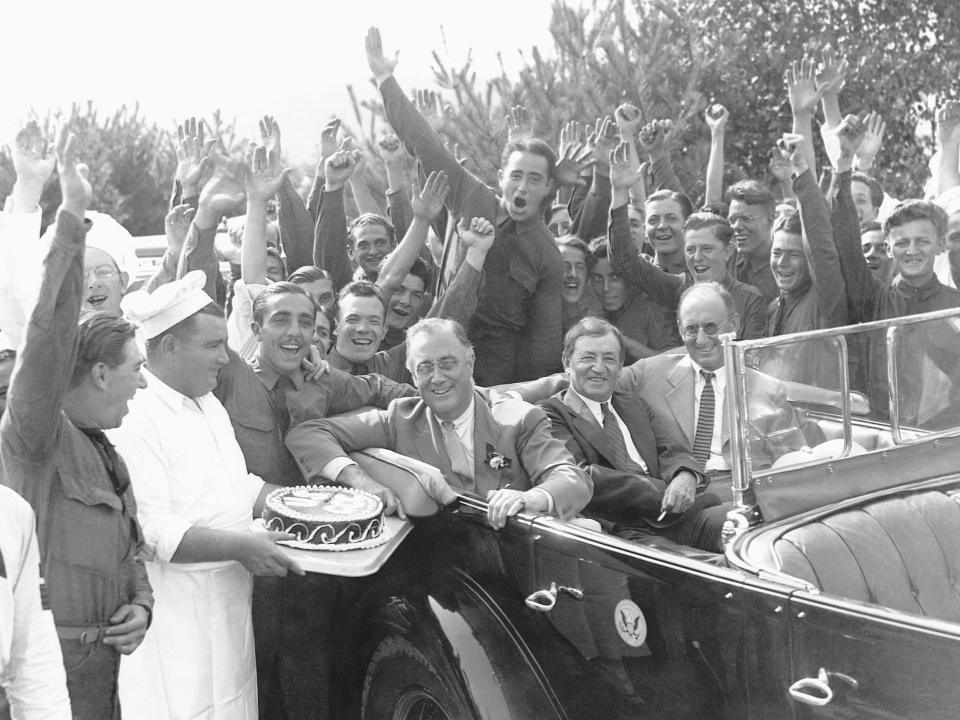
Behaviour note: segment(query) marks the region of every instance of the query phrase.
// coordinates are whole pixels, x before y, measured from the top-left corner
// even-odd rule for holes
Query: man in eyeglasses
[[[347,455],[352,451],[381,446],[438,467],[452,488],[489,500],[488,517],[494,528],[504,527],[508,517],[523,511],[530,514],[547,514],[567,520],[586,506],[592,496],[592,482],[562,443],[551,436],[549,420],[543,410],[523,402],[507,401],[492,405],[484,390],[475,388],[473,380],[474,352],[462,325],[448,319],[427,318],[407,330],[407,365],[421,396],[394,401],[387,411],[376,410],[349,417],[304,422],[290,430],[286,442],[306,478],[368,487],[373,481]]]

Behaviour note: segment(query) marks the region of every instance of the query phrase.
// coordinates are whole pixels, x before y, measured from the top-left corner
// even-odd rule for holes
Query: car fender
[[[447,573],[439,587],[380,598],[377,604],[361,610],[365,619],[355,636],[356,648],[354,657],[369,658],[380,643],[391,634],[402,636],[417,648],[444,679],[459,686],[478,719],[554,720],[567,717],[538,664],[513,625],[488,594],[463,572]]]

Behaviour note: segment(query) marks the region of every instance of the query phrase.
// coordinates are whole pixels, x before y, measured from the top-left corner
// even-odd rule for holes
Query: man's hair
[[[866,185],[869,190],[871,203],[874,208],[878,208],[882,205],[884,196],[884,191],[882,186],[879,181],[867,174],[860,172],[853,172],[851,176],[851,182],[860,182]]]
[[[556,155],[548,143],[541,139],[532,137],[512,141],[507,143],[501,157],[501,166],[506,167],[510,155],[514,152],[529,153],[541,156],[547,160],[547,179],[553,181],[557,162]],[[546,206],[548,208],[552,207],[552,203]]]
[[[165,336],[172,335],[178,339],[182,340],[190,336],[194,332],[198,316],[207,315],[224,318],[224,312],[221,306],[212,301],[201,309],[152,338],[147,339],[145,343],[146,350],[148,354],[155,353],[159,348],[162,341]]]
[[[771,217],[775,212],[776,202],[771,192],[765,185],[758,181],[749,179],[738,182],[729,188],[725,195],[725,199],[728,204],[735,200],[751,205],[759,205],[765,208]]]
[[[926,220],[931,222],[935,228],[939,239],[945,237],[948,224],[948,217],[945,211],[933,202],[922,200],[908,200],[899,204],[887,218],[883,226],[884,235],[888,236],[892,229],[913,221]]]
[[[681,213],[684,219],[690,216],[693,212],[693,206],[691,201],[687,195],[681,192],[666,189],[662,189],[653,193],[646,198],[645,204],[655,201],[673,201],[679,204],[681,209]]]
[[[105,363],[110,369],[120,365],[124,358],[124,346],[135,337],[136,326],[127,320],[110,312],[96,312],[85,317],[79,324],[78,350],[69,389],[79,387],[96,363]]]
[[[423,284],[425,292],[430,288],[433,278],[433,268],[425,262],[423,258],[417,256],[407,275],[412,275],[421,279]]]
[[[682,293],[677,306],[677,319],[678,325],[682,325],[682,308],[687,298],[692,295],[700,293],[712,294],[722,300],[728,320],[738,313],[732,296],[723,286],[714,281],[708,281],[706,282],[699,282],[690,286]]]
[[[301,285],[288,281],[282,281],[267,286],[256,296],[252,304],[252,315],[255,322],[262,325],[265,319],[267,308],[270,298],[281,295],[295,295],[305,297],[309,302],[315,319],[317,306],[313,298]]]
[[[389,240],[392,245],[395,241],[395,230],[391,223],[381,215],[374,213],[363,213],[348,225],[347,247],[353,249],[355,243],[354,230],[361,227],[373,225],[382,227],[386,232]]]
[[[620,362],[623,363],[625,359],[625,350],[621,331],[614,325],[602,318],[588,316],[581,319],[569,329],[565,335],[562,354],[562,362],[565,367],[569,364],[577,341],[582,337],[603,337],[610,334],[615,336],[620,348]]]
[[[270,258],[274,258],[279,261],[281,267],[283,272],[283,276],[286,277],[287,273],[286,263],[278,250],[274,247],[268,246],[266,250],[268,259]]]
[[[883,227],[880,222],[874,220],[862,223],[860,227],[860,231],[861,235],[865,234],[869,232],[883,231]]]
[[[599,260],[604,259],[609,259],[610,255],[610,251],[609,244],[605,238],[596,238],[589,243],[586,259],[588,270],[592,270]]]
[[[339,308],[344,298],[348,296],[363,297],[373,297],[379,300],[386,314],[386,304],[381,288],[374,283],[367,280],[357,280],[349,283],[340,290],[337,296],[337,300],[334,315],[339,317]]]
[[[590,249],[584,241],[576,235],[569,234],[558,237],[555,241],[558,247],[564,246],[571,247],[580,251],[583,253],[585,260],[590,256]]]
[[[803,228],[800,213],[787,216],[781,216],[776,222],[773,228],[773,232],[784,232],[790,234],[803,236]]]
[[[727,203],[721,202],[717,202],[715,203],[708,203],[703,205],[698,212],[703,213],[714,214],[723,217],[727,217],[729,210]]]
[[[690,215],[685,222],[683,228],[684,236],[689,231],[705,229],[712,229],[714,237],[718,240],[726,247],[729,245],[733,237],[733,230],[728,221],[724,218],[716,214],[705,212],[698,212]]]
[[[332,274],[328,271],[319,267],[310,265],[311,266],[301,266],[288,276],[288,281],[297,284],[305,284],[327,279],[333,281]]]
[[[416,336],[421,334],[434,335],[445,332],[452,333],[465,349],[468,359],[473,362],[474,356],[473,346],[466,331],[460,323],[448,318],[428,317],[420,320],[406,330],[406,342],[408,349]],[[416,374],[412,356],[408,352],[406,362],[407,368],[412,375]]]

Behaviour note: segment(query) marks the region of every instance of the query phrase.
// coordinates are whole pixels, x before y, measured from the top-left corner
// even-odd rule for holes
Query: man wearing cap
[[[136,558],[141,546],[134,499],[126,466],[102,431],[119,425],[132,395],[145,383],[140,371],[142,363],[131,323],[103,312],[94,313],[78,326],[83,290],[84,212],[90,200],[90,186],[75,168],[76,138],[63,130],[58,148],[59,176],[63,198],[49,252],[46,257],[38,301],[32,312],[10,386],[6,411],[0,423],[0,482],[17,491],[30,503],[36,515],[40,557],[67,674],[67,683],[74,718],[120,718],[116,687],[120,653],[129,654],[139,647],[149,624],[154,599],[144,566]]]
[[[130,415],[112,437],[130,464],[132,481],[139,498],[139,516],[144,530],[146,566],[152,582],[165,601],[158,606],[149,640],[120,670],[121,704],[131,718],[201,717],[255,718],[258,710],[251,616],[252,575],[279,575],[303,572],[274,542],[293,537],[283,533],[254,533],[249,530],[254,513],[259,514],[265,496],[273,487],[249,472],[224,407],[212,393],[221,369],[228,363],[224,314],[204,291],[205,274],[197,270],[150,293],[133,293],[123,305],[128,316],[140,325],[149,365],[148,386],[132,401]]]

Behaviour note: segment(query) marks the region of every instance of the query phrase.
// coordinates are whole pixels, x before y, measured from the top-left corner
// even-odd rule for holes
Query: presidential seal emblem
[[[624,599],[617,603],[614,611],[616,628],[619,635],[626,644],[632,647],[640,647],[645,641],[647,630],[645,618],[639,606],[629,599]]]

